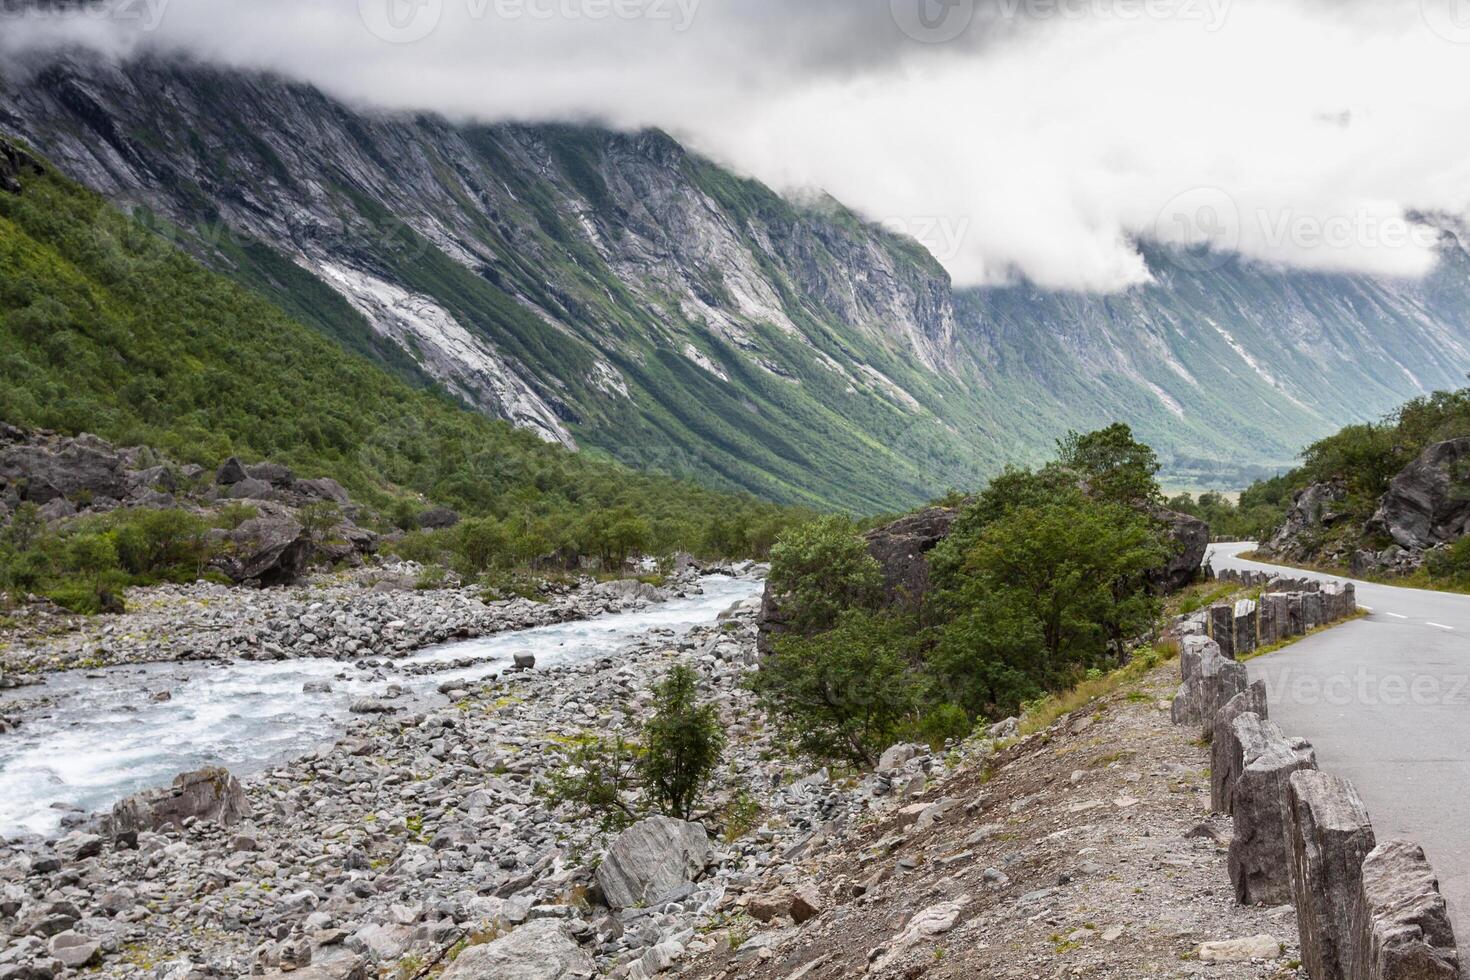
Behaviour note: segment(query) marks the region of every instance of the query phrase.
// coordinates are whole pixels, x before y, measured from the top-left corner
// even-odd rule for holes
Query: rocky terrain
[[[1355,517],[1346,503],[1348,491],[1341,483],[1316,483],[1297,492],[1284,522],[1260,549],[1261,555],[1290,562],[1316,563],[1351,569],[1354,574],[1401,575],[1422,567],[1429,553],[1459,541],[1470,529],[1470,495],[1465,494],[1466,457],[1470,455],[1470,438],[1457,438],[1431,444],[1392,479],[1367,521]]]
[[[118,805],[105,820],[82,824],[55,841],[14,841],[0,853],[0,978],[28,980],[99,968],[106,976],[179,980],[283,970],[301,980],[416,975],[432,966],[449,978],[716,976],[726,977],[1115,976],[1202,974],[1221,977],[1297,977],[1291,908],[1235,908],[1224,869],[1228,824],[1211,817],[1206,752],[1168,723],[1173,664],[1023,735],[1014,720],[937,754],[921,746],[895,746],[869,775],[828,772],[789,756],[739,681],[755,662],[756,598],[677,639],[652,633],[625,654],[565,668],[513,673],[487,684],[457,684],[449,672],[440,705],[359,718],[333,747],[244,780],[207,771]],[[696,667],[731,739],[707,826],[655,819],[616,837],[564,806],[552,806],[537,788],[591,737],[634,730],[649,705],[648,685],[678,661]]]
[[[571,585],[552,587],[536,600],[521,598],[487,602],[483,589],[472,587],[415,588],[423,570],[412,563],[390,561],[351,571],[322,573],[305,578],[297,587],[253,590],[203,583],[129,589],[127,614],[115,617],[72,616],[43,606],[24,607],[11,614],[0,637],[0,687],[45,670],[94,669],[122,664],[180,660],[266,660],[299,657],[338,658],[396,658],[434,644],[586,618],[606,612],[636,608],[671,594],[630,579],[601,583],[589,578]]]

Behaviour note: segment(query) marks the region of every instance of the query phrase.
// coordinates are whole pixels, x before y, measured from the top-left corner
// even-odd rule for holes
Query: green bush
[[[654,713],[643,729],[643,752],[638,762],[639,776],[652,805],[661,812],[685,820],[692,819],[696,805],[719,764],[725,748],[725,737],[714,705],[698,703],[698,676],[687,665],[677,665],[655,689]]]
[[[665,678],[653,686],[654,710],[636,743],[620,737],[604,738],[576,746],[566,767],[551,775],[541,791],[553,805],[567,804],[596,819],[605,830],[619,830],[651,812],[691,820],[706,789],[723,756],[726,740],[713,705],[699,703],[697,674],[686,665],[676,665]]]
[[[769,587],[780,598],[787,627],[795,633],[808,634],[832,628],[845,610],[875,610],[883,599],[883,581],[880,567],[867,550],[851,521],[844,517],[832,516],[794,527],[785,532],[773,547]]]
[[[906,723],[912,723],[921,703],[924,680],[914,669],[917,649],[915,624],[911,617],[855,609],[842,614],[834,628],[808,637],[793,633],[777,638],[774,650],[747,681],[786,736],[799,750],[818,757],[838,759],[862,766],[873,766],[884,749],[896,739]]]

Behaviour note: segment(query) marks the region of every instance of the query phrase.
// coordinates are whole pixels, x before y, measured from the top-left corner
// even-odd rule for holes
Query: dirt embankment
[[[1297,925],[1291,907],[1240,909],[1232,900],[1225,855],[1231,828],[1229,819],[1210,816],[1207,750],[1169,723],[1168,702],[1177,683],[1177,664],[1172,663],[1041,731],[939,779],[912,802],[835,840],[820,856],[778,867],[727,910],[720,944],[688,967],[685,976],[763,980],[832,980],[856,976],[950,978],[1297,977]],[[801,926],[779,916],[766,923],[761,898],[814,883],[828,905]]]

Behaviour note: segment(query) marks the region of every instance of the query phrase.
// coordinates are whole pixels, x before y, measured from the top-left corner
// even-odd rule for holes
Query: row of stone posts
[[[1317,592],[1263,593],[1261,601],[1217,606],[1183,625],[1197,630],[1181,639],[1182,684],[1171,708],[1174,723],[1194,727],[1211,742],[1211,808],[1232,817],[1234,828],[1227,863],[1235,897],[1241,904],[1294,904],[1298,918],[1303,964],[1312,980],[1452,980],[1461,976],[1458,952],[1446,905],[1422,847],[1403,841],[1377,842],[1366,808],[1349,781],[1318,771],[1314,748],[1304,739],[1288,737],[1269,717],[1265,684],[1251,683],[1237,655],[1352,615],[1356,609],[1352,588],[1327,585]]]
[[[1304,635],[1316,628],[1354,616],[1358,607],[1353,583],[1323,583],[1318,589],[1307,591],[1285,591],[1268,589],[1257,599],[1244,599],[1231,604],[1217,604],[1192,617],[1182,625],[1186,632],[1204,633],[1216,642],[1226,656],[1233,659],[1246,656],[1259,648]]]

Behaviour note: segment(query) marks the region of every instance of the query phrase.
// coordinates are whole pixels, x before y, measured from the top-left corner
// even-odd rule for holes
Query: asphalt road
[[[1278,652],[1249,662],[1250,677],[1266,681],[1270,715],[1289,735],[1305,737],[1315,745],[1320,768],[1351,779],[1367,806],[1379,841],[1400,837],[1421,843],[1440,880],[1462,946],[1470,946],[1470,596],[1385,586],[1354,580],[1358,601],[1371,615],[1306,638]],[[1282,570],[1236,557],[1254,544],[1215,544],[1210,554],[1215,568]],[[1323,580],[1350,581],[1310,572],[1284,572]]]

